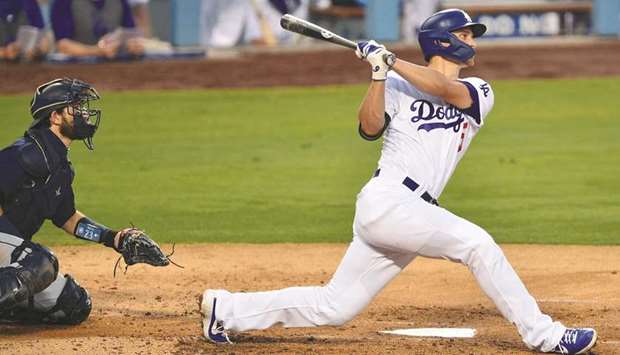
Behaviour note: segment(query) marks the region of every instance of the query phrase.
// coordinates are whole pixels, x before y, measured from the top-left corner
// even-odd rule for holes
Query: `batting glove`
[[[365,60],[371,65],[372,71],[372,80],[379,81],[385,81],[387,77],[387,73],[391,68],[394,63],[396,58],[394,54],[389,51],[382,45],[373,40],[369,41],[359,42],[357,45],[356,54],[358,58]]]

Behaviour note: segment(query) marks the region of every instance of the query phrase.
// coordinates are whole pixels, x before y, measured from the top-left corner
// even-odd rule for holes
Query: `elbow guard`
[[[362,128],[361,123],[359,124],[358,131],[361,137],[366,140],[371,141],[372,141],[376,140],[382,136],[391,121],[391,117],[386,113],[385,112],[384,119],[385,119],[383,128],[375,135],[369,135],[364,132]]]

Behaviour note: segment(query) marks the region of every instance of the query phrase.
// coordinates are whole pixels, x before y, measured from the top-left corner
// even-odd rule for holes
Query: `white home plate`
[[[455,338],[470,338],[474,337],[476,333],[476,329],[466,328],[411,328],[409,329],[400,329],[385,331],[380,331],[380,333],[398,335],[412,336],[419,337],[432,337]]]

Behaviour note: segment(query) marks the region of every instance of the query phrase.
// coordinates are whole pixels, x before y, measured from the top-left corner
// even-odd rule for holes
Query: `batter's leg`
[[[553,322],[551,318],[541,312],[535,300],[530,294],[500,248],[486,231],[474,224],[453,214],[446,210],[442,210],[445,215],[446,222],[425,244],[419,251],[419,255],[437,258],[445,258],[465,264],[474,275],[483,291],[490,297],[505,318],[515,324],[523,340],[528,347],[545,351],[551,351],[558,343],[566,328],[558,322]]]
[[[517,326],[519,332],[528,347],[548,352],[557,345],[566,328],[558,322],[553,322],[549,316],[543,314],[499,247],[488,233],[474,224],[453,214],[447,210],[430,204],[417,197],[391,199],[387,196],[382,196],[386,208],[371,210],[366,204],[375,203],[372,196],[364,196],[358,202],[358,211],[365,211],[364,215],[359,213],[356,219],[356,229],[368,244],[389,248],[399,251],[408,251],[427,257],[447,259],[467,265],[488,297],[493,301],[504,317]]]
[[[407,254],[390,252],[386,254],[382,251],[368,245],[355,236],[335,273],[327,285],[319,287],[295,287],[265,292],[233,293],[223,290],[214,291],[217,302],[215,317],[223,322],[226,329],[236,331],[243,331],[267,328],[277,324],[287,327],[308,327],[326,325],[342,325],[353,318],[362,311],[382,288],[413,260],[413,254]]]

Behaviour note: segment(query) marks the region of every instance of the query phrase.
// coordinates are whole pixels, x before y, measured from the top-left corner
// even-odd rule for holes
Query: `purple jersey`
[[[52,26],[56,41],[65,38],[73,39],[75,35],[75,28],[72,11],[72,0],[55,0],[52,5],[50,15]],[[135,24],[127,0],[107,0],[108,1],[120,1],[122,8],[122,17],[121,26],[127,28],[134,28]],[[97,20],[93,29],[93,33],[98,39],[115,28],[108,28],[98,21]],[[96,0],[92,0],[95,7],[98,11],[102,10],[106,0]]]
[[[0,25],[7,26],[16,26],[15,21],[21,21],[16,25],[22,25],[26,24],[40,29],[44,29],[44,23],[40,8],[36,0],[0,0]],[[0,46],[3,46],[11,42],[15,41],[15,32],[4,30],[6,32],[0,41]],[[24,16],[24,19],[19,20],[20,16]]]
[[[11,22],[22,10],[25,14],[29,25],[42,29],[44,26],[43,18],[38,4],[36,0],[4,0],[0,2],[0,18],[2,21]]]

